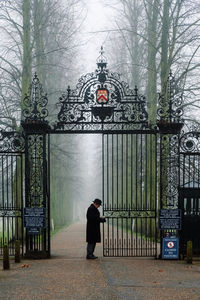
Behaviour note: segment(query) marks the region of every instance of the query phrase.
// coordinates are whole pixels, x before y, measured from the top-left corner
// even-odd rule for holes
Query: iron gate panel
[[[157,146],[157,134],[154,132],[141,132],[131,134],[103,134],[103,185],[104,213],[107,221],[104,227],[104,233],[103,250],[104,256],[157,256],[157,200],[157,163],[158,159]]]
[[[31,225],[26,227],[26,257],[37,258],[45,258],[50,256],[50,209],[49,178],[50,174],[49,161],[49,135],[41,129],[41,133],[35,134],[30,131],[26,131],[25,144],[25,154],[26,158],[25,162],[25,172],[26,176],[25,185],[25,207],[29,209],[30,211],[36,209],[42,209],[44,216],[39,216],[39,217],[44,219],[42,223],[40,222],[35,225]],[[37,219],[38,215],[34,217]]]
[[[23,165],[23,153],[4,153],[0,153],[0,255],[3,255],[3,247],[5,244],[8,245],[10,255],[14,255],[15,247],[15,240],[19,240],[21,247],[21,254],[23,255],[24,236],[23,223],[24,192],[24,188]]]
[[[190,152],[180,153],[181,170],[180,175],[179,201],[179,207],[182,211],[182,227],[180,233],[180,252],[184,257],[186,254],[186,249],[187,241],[191,240],[193,244],[193,255],[200,255],[200,239],[199,235],[200,229],[200,152],[199,154],[196,147],[196,151]]]

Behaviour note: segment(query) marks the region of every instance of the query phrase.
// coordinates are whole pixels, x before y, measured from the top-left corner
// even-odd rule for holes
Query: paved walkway
[[[96,253],[100,258],[97,260],[85,260],[85,224],[74,224],[52,238],[52,259],[44,260],[24,260],[19,264],[11,263],[11,270],[7,271],[0,271],[0,299],[24,300],[29,299],[72,299],[94,300],[98,299],[111,300],[117,299],[144,300],[200,300],[200,262],[196,262],[192,265],[188,265],[184,262],[180,261],[167,261],[142,258],[106,258],[102,257],[101,245],[98,245]],[[26,263],[28,267],[23,267]]]

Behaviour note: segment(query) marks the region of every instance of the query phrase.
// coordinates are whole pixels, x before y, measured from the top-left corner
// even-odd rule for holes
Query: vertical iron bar
[[[199,189],[200,176],[199,172],[200,168],[200,163],[199,154],[198,156],[198,176],[197,174],[198,187]],[[179,160],[179,164],[180,166],[180,162]],[[179,181],[179,185],[180,187],[180,183]],[[179,147],[180,149],[180,146]],[[180,158],[180,155],[179,156]],[[180,178],[180,175],[179,176]]]
[[[195,182],[196,168],[195,159],[195,154],[193,157],[193,189],[195,186],[194,187]]]
[[[131,256],[133,256],[133,219],[131,216],[130,220],[131,224],[130,223],[131,229]]]
[[[140,218],[141,222],[140,221],[141,225],[140,223],[141,227],[139,228],[141,228],[140,233],[141,234],[140,239],[140,250],[141,256],[143,256],[142,249],[143,235],[143,221],[142,223],[143,219],[144,218]]]
[[[138,134],[136,134],[136,143],[135,147],[136,149],[135,154],[136,152],[135,159],[135,179],[136,193],[135,192],[136,198],[136,210],[138,210],[138,190],[137,183],[138,177],[137,179],[138,175]]]
[[[105,181],[104,174],[104,158],[105,160],[104,155],[104,134],[102,134],[102,188],[103,204],[103,215],[106,215],[104,214],[105,208],[105,200],[104,196],[105,196],[104,186],[105,182],[103,181]],[[105,224],[103,222],[103,254],[105,257],[105,226],[104,228]]]
[[[155,246],[155,255],[157,259],[157,242],[158,238],[157,233],[157,219],[158,203],[158,193],[157,189],[158,179],[158,173],[157,171],[158,167],[157,163],[158,159],[157,146],[157,141],[158,143],[157,138],[158,140],[157,134],[154,135],[155,143],[154,141],[155,145],[155,154],[154,158],[155,162],[154,169],[155,185],[155,218],[154,220],[155,224],[154,222],[155,230],[155,242],[154,240]]]
[[[5,206],[4,191],[4,155],[2,155],[2,201],[3,209]]]
[[[191,180],[190,176],[191,172],[191,157],[189,154],[189,165],[188,176],[189,174],[188,182],[192,181]]]
[[[30,205],[29,196],[30,177],[29,158],[29,149],[28,134],[26,134],[25,137],[25,207],[28,207]],[[26,228],[26,253],[30,248],[30,241]]]
[[[117,218],[117,225],[116,223],[117,227],[117,256],[119,256],[119,230],[118,232],[119,228],[119,223],[118,225],[119,218]]]
[[[186,155],[182,154],[183,162],[183,169],[182,180],[182,184],[184,187],[185,181],[185,173],[186,159]]]
[[[149,190],[150,196],[150,210],[155,209],[154,200],[152,199],[153,197],[152,192],[153,194],[152,187],[152,179],[153,179],[155,174],[153,172],[153,166],[152,161],[155,160],[156,162],[155,156],[152,155],[156,152],[155,148],[153,152],[152,150],[152,136],[153,136],[151,133],[150,138],[150,192]]]
[[[51,168],[50,161],[50,134],[48,134],[48,152],[47,161],[48,167],[47,188],[47,192],[48,208],[48,257],[52,256],[51,255],[51,251],[50,234],[50,213],[51,209],[50,204],[50,166]]]
[[[151,256],[155,255],[155,259],[157,256],[156,255],[156,251],[154,251],[155,245],[154,246],[155,242],[153,238],[152,239],[152,240],[150,244],[150,254]],[[154,220],[155,219],[150,219],[150,232],[149,233],[151,238],[153,236],[152,229],[152,220],[153,222]],[[153,224],[153,225],[155,229],[155,226],[154,221]]]
[[[163,157],[162,150],[162,134],[160,134],[160,206],[161,210],[163,207],[162,192],[162,161]],[[162,246],[162,243],[161,244]]]
[[[8,187],[9,177],[8,170],[9,164],[8,159],[8,155],[6,155],[6,195],[7,193],[6,197],[7,195],[6,200],[6,205],[7,209],[10,208],[9,203],[9,191]],[[9,224],[10,226],[9,222],[9,218],[7,215],[6,219],[7,223],[6,221],[7,227],[7,238],[8,248],[9,246]]]
[[[129,218],[126,218],[126,249],[127,247],[126,252],[127,257],[128,255],[128,222]]]
[[[6,201],[7,205],[6,203],[7,209],[9,206],[9,198],[8,197],[9,193],[8,184],[9,180],[8,169],[8,155],[6,155],[6,195],[7,193]]]
[[[106,142],[107,150],[106,148],[107,152],[107,206],[109,210],[110,208],[110,204],[109,191],[110,193],[109,188],[109,166],[110,168],[109,163],[109,136],[108,134],[106,135],[107,139],[107,144]]]
[[[114,209],[114,147],[113,142],[114,142],[113,140],[114,138],[112,133],[111,138],[112,138],[111,141],[112,150],[111,155],[112,155],[111,160],[112,167],[112,171],[111,175],[112,174],[111,178],[112,192],[112,209]]]
[[[20,156],[21,167],[20,172],[21,170],[21,204],[20,202],[21,208],[20,206],[21,214],[21,228],[22,244],[22,256],[24,256],[24,220],[23,216],[24,208],[24,199],[23,182],[23,155]]]
[[[133,186],[134,188],[133,179],[133,134],[131,134],[131,151],[130,155],[131,163],[130,165],[131,169],[131,176],[130,174],[131,179],[131,183],[130,187],[131,191],[130,198],[131,196],[131,211],[133,208]],[[131,226],[132,228],[132,225]]]
[[[140,149],[141,147],[140,152],[140,200],[141,204],[140,209],[144,210],[142,209],[144,209],[143,198],[143,194],[142,190],[143,180],[142,176],[143,174],[143,153],[142,148],[143,150],[143,145],[142,132],[140,135],[140,144],[141,142]]]
[[[148,246],[149,248],[148,241],[148,229],[147,222],[150,222],[152,220],[150,218],[146,218],[144,219],[145,221],[145,227],[144,225],[145,231],[145,251],[147,257],[148,255]]]
[[[136,224],[136,233],[135,238],[136,252],[136,256],[138,256],[138,217],[135,218]]]
[[[124,208],[123,193],[124,195],[123,182],[124,178],[123,177],[123,170],[124,172],[123,168],[124,164],[123,163],[123,157],[124,159],[123,154],[123,133],[121,136],[121,153],[122,151],[121,156],[121,161],[122,159],[121,166],[121,173],[122,171],[121,176],[121,207],[122,211]]]
[[[112,222],[112,243],[111,247],[112,245],[112,251],[114,257],[114,223],[113,222],[114,218],[111,218]]]
[[[148,210],[148,200],[147,202],[148,195],[147,197],[148,189],[148,164],[147,166],[148,160],[148,136],[146,133],[145,138],[145,163],[144,161],[145,165],[144,167],[145,169],[144,175],[145,173],[144,177],[145,176],[144,182],[145,181],[144,191],[145,195],[145,209]],[[150,187],[151,189],[151,186]]]
[[[5,205],[4,190],[4,156],[2,156],[2,193],[3,207],[4,211],[6,209]],[[5,218],[3,215],[2,219],[3,223],[2,227],[3,229],[3,243],[4,245],[4,241],[5,235],[4,233],[5,229]]]
[[[15,195],[17,203],[16,201],[17,205],[18,203],[18,174],[17,176],[18,172],[18,162],[16,157],[16,170],[15,175],[16,173],[16,178],[15,183],[16,181],[15,188],[16,190]]]
[[[15,186],[15,193],[16,203],[18,207],[18,179],[19,181],[18,175],[18,171],[19,173],[18,168],[19,168],[18,165],[18,157],[16,157],[16,168],[15,175],[16,173]],[[19,156],[19,160],[22,161],[20,160],[21,156]],[[22,190],[21,188],[21,192],[22,194]],[[22,181],[22,176],[21,179]]]
[[[125,176],[126,186],[126,210],[130,210],[130,208],[128,202],[128,137],[129,135],[127,134],[125,135],[126,139],[126,161],[125,168],[126,172]]]
[[[119,136],[117,133],[117,211],[119,208]]]
[[[123,248],[124,244],[123,237],[123,217],[121,217],[121,228],[122,232],[121,236],[122,244],[122,256],[125,256],[123,255],[124,253]]]
[[[11,163],[10,161],[11,165],[11,209],[13,210],[15,206],[14,199],[14,192],[13,194],[14,190],[13,192],[14,187],[13,184],[14,186],[14,181],[13,172],[14,174],[13,169],[13,155],[11,155]],[[15,160],[17,160],[17,156],[15,154]]]

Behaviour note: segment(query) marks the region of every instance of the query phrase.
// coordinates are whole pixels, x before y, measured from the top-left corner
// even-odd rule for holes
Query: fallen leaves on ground
[[[29,268],[31,266],[28,264],[24,264],[19,267],[23,268]]]

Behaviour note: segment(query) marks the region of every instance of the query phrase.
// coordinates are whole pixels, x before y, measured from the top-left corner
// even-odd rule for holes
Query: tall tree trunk
[[[31,9],[30,4],[31,0],[23,0],[22,8],[23,16],[23,53],[22,72],[22,81],[21,106],[23,109],[23,101],[24,97],[27,92],[31,82],[32,72],[32,59],[31,42],[31,38],[30,21],[31,15],[30,11]]]
[[[159,13],[158,5],[158,1],[154,0],[150,0],[148,6],[148,27],[147,31],[148,37],[148,56],[147,67],[148,65],[147,74],[147,92],[146,92],[148,104],[149,121],[154,124],[155,124],[156,120],[157,104],[157,79],[156,58],[157,50],[158,38],[157,34],[158,20],[158,11]]]
[[[131,66],[132,68],[132,79],[131,86],[134,87],[134,85],[138,86],[139,90],[140,89],[140,85],[139,87],[141,81],[140,78],[139,61],[140,51],[139,44],[138,29],[139,23],[138,16],[139,18],[138,5],[138,1],[136,0],[134,0],[133,7],[132,9],[135,13],[135,15],[131,17],[130,23],[132,28],[134,29],[134,33],[131,36],[131,45],[132,49],[131,58],[132,62]]]
[[[44,83],[44,58],[44,51],[43,32],[43,22],[44,5],[43,0],[34,0],[34,38],[35,46],[36,64],[36,68],[38,77],[41,83]]]
[[[169,0],[165,0],[163,6],[162,28],[161,45],[161,92],[164,98],[164,100],[166,103],[167,105],[168,99],[168,79],[170,68],[168,61],[169,40],[169,14],[170,2]]]

